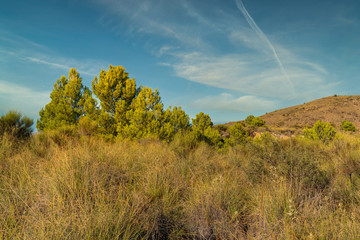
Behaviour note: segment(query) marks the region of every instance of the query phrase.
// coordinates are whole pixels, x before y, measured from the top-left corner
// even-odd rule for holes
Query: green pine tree
[[[37,129],[42,130],[56,129],[63,126],[75,125],[78,123],[79,119],[84,113],[84,107],[80,104],[83,102],[82,97],[83,89],[82,80],[74,67],[69,71],[69,75],[68,79],[64,76],[57,80],[50,95],[51,101],[39,112],[40,118],[37,122]]]

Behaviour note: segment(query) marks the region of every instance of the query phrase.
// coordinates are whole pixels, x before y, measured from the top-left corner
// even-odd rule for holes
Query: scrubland
[[[266,133],[259,138],[221,150],[202,142],[188,142],[186,136],[177,136],[170,144],[154,139],[146,139],[130,141],[106,141],[96,137],[68,136],[59,132],[36,134],[26,141],[19,141],[5,135],[1,138],[0,151],[0,239],[7,239],[360,239],[360,138],[353,134],[344,135],[326,144],[320,141],[310,140],[301,137],[279,140]]]

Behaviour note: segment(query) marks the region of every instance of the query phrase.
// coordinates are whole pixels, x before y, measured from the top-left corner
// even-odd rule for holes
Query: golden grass
[[[220,152],[203,142],[192,148],[179,150],[177,143],[169,144],[154,140],[107,142],[94,137],[86,138],[63,137],[59,139],[40,133],[27,142],[19,143],[7,137],[3,137],[0,144],[0,239],[359,239],[360,235],[360,153],[360,139],[355,136],[345,136],[327,145],[317,142],[294,138],[283,140],[264,138]]]

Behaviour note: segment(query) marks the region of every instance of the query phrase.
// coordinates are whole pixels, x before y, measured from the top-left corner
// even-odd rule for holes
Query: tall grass
[[[319,142],[293,138],[285,140],[277,140],[268,135],[221,152],[202,142],[188,148],[179,140],[169,144],[154,140],[108,142],[92,137],[69,137],[53,134],[39,134],[24,142],[18,142],[5,135],[1,140],[0,149],[0,239],[360,239],[360,233],[360,153],[360,139],[355,136],[346,136],[327,145]]]

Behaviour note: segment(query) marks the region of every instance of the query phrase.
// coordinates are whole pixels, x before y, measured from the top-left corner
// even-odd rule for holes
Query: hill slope
[[[360,129],[360,95],[352,95],[350,96],[332,96],[319,99],[306,103],[274,111],[261,116],[260,117],[265,120],[267,125],[270,127],[297,128],[302,128],[306,126],[311,126],[318,120],[327,121],[333,124],[338,129],[343,120],[351,121],[355,125],[357,129]]]

